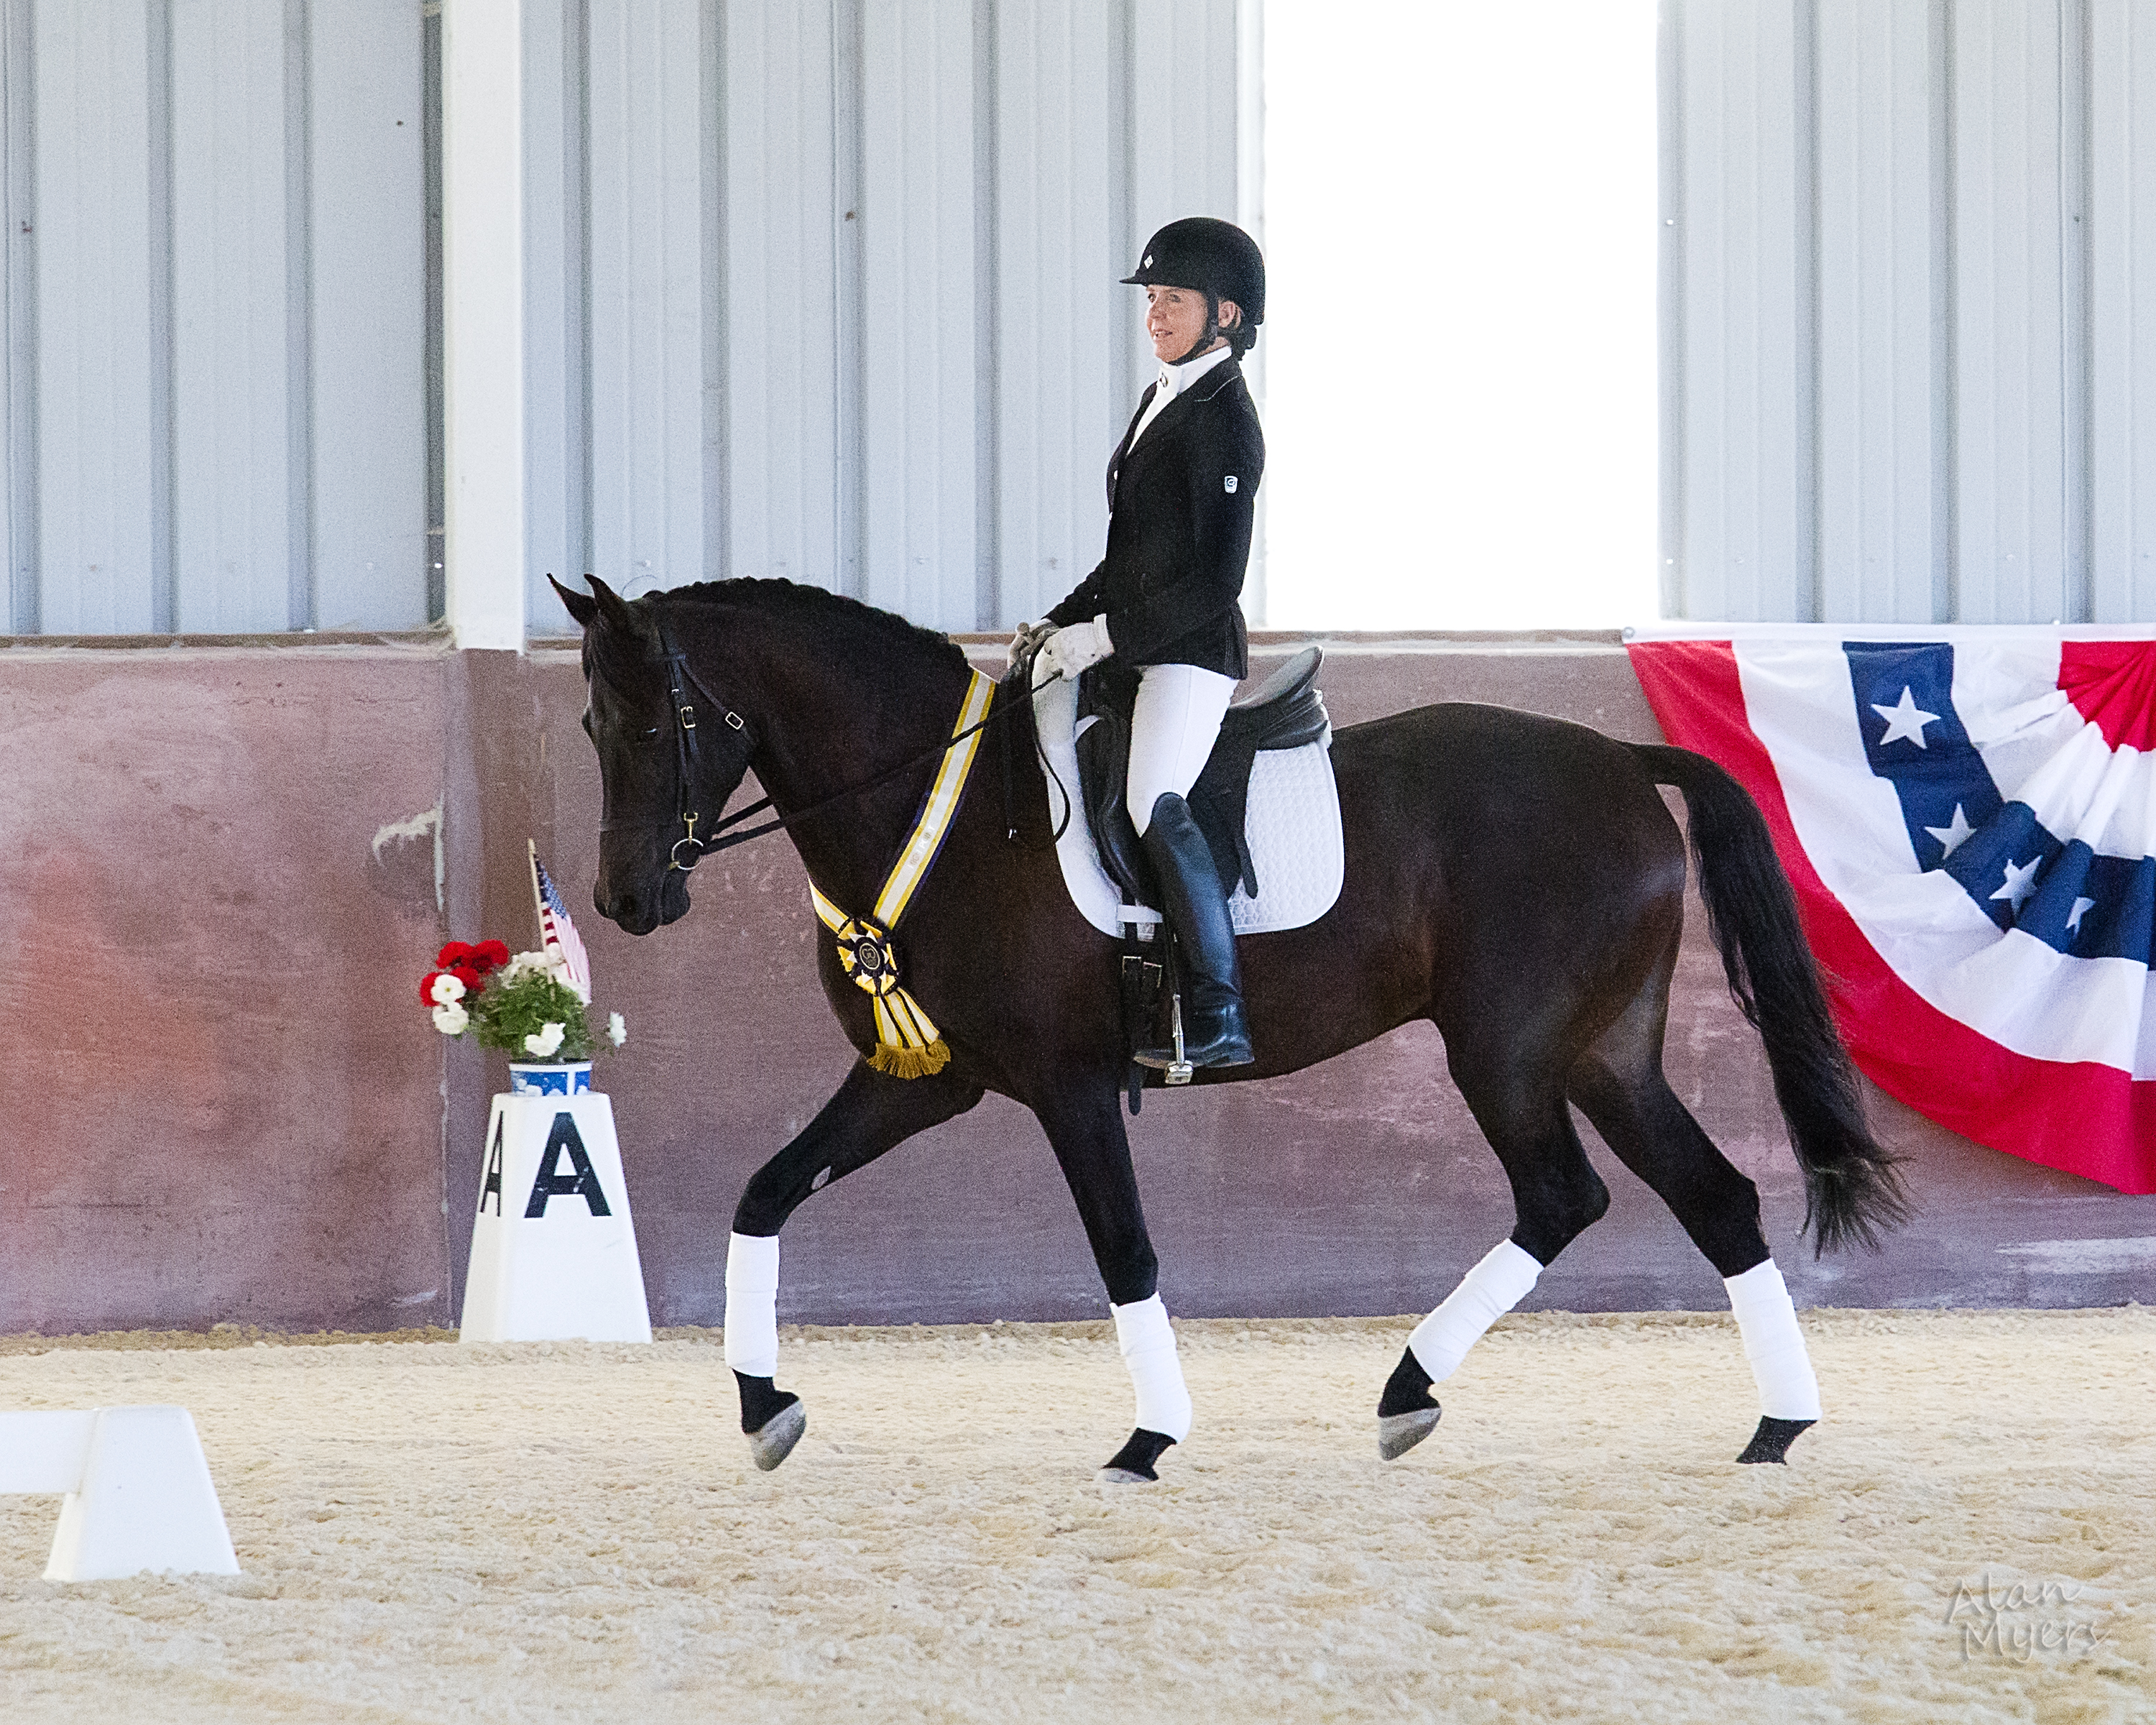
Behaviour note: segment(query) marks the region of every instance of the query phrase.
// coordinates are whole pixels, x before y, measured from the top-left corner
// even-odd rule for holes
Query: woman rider
[[[1185,798],[1208,758],[1237,681],[1247,670],[1247,634],[1239,602],[1252,534],[1254,500],[1265,463],[1262,432],[1239,365],[1264,316],[1264,264],[1257,244],[1231,223],[1200,216],[1173,222],[1154,234],[1129,283],[1147,288],[1147,331],[1162,366],[1108,467],[1109,527],[1103,562],[1023,638],[1057,624],[1039,652],[1035,676],[1073,675],[1111,655],[1138,670],[1125,803],[1158,879],[1183,957],[1185,1058],[1194,1066],[1245,1065],[1253,1060],[1224,888]],[[1163,1068],[1174,1058],[1171,1049],[1144,1049],[1138,1060]]]

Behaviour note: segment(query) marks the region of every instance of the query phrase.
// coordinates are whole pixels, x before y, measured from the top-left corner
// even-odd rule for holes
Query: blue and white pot
[[[529,1063],[512,1061],[510,1065],[511,1095],[531,1096],[586,1095],[591,1092],[592,1064],[588,1061],[568,1063]]]

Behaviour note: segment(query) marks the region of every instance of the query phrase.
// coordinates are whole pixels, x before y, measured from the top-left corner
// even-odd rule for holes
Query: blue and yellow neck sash
[[[853,981],[872,998],[879,1045],[869,1064],[876,1070],[907,1079],[935,1074],[948,1062],[951,1052],[932,1021],[898,979],[899,968],[891,938],[916,891],[936,860],[961,803],[996,686],[992,680],[975,670],[942,761],[868,917],[850,917],[811,883],[812,900],[819,919],[834,933],[840,964]]]

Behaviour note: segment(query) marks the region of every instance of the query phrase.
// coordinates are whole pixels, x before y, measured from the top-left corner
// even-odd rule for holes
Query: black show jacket
[[[1252,537],[1254,502],[1265,456],[1261,429],[1240,366],[1233,358],[1220,363],[1168,404],[1132,447],[1129,431],[1111,459],[1107,475],[1110,521],[1104,561],[1047,616],[1064,626],[1106,614],[1115,658],[1130,665],[1186,663],[1239,679],[1247,672],[1247,634],[1239,602]],[[1148,388],[1131,424],[1134,431],[1158,385]]]

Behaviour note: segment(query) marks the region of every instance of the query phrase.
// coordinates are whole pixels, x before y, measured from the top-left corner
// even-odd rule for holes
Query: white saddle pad
[[[1252,768],[1245,829],[1261,892],[1253,900],[1238,886],[1228,906],[1238,936],[1305,927],[1326,913],[1337,900],[1345,875],[1339,802],[1329,757],[1329,739],[1289,750],[1260,752]],[[1091,924],[1103,933],[1119,936],[1125,920],[1119,892],[1103,868],[1083,809],[1074,809],[1058,843],[1059,862],[1073,902]],[[1075,681],[1058,678],[1034,692],[1035,717],[1044,753],[1064,788],[1046,785],[1051,822],[1062,819],[1066,791],[1074,800],[1078,794],[1077,688]],[[1158,922],[1158,911],[1147,908],[1138,922]]]

